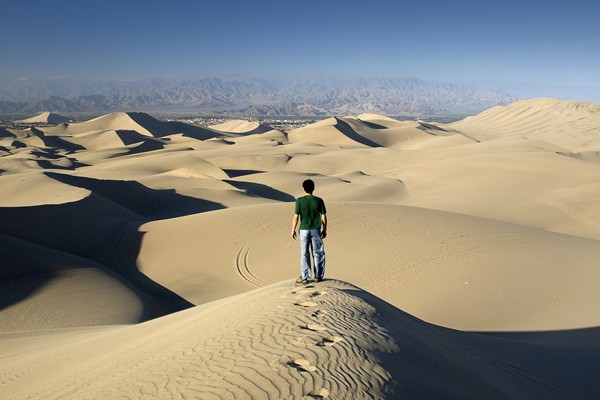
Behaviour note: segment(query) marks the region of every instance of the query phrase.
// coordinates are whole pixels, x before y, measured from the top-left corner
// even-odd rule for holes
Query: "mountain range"
[[[29,115],[48,110],[58,113],[98,113],[116,111],[178,111],[265,116],[286,115],[311,115],[355,114],[367,112],[389,115],[415,115],[474,114],[494,106],[508,104],[517,98],[504,90],[473,84],[426,81],[412,78],[384,79],[371,78],[341,79],[257,79],[237,77],[231,78],[181,79],[149,79],[134,81],[95,81],[64,79],[44,80],[0,80],[0,115]]]

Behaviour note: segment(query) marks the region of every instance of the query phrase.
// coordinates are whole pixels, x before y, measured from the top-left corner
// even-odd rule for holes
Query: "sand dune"
[[[0,277],[3,282],[0,317],[2,321],[2,332],[14,332],[33,331],[85,326],[95,326],[119,324],[132,324],[163,315],[168,312],[155,301],[125,279],[121,275],[87,259],[2,235],[0,235],[0,248],[4,259]]]
[[[220,124],[211,125],[210,128],[218,131],[231,133],[252,134],[264,133],[273,130],[273,129],[256,121],[235,120],[231,120]]]
[[[27,123],[41,123],[56,124],[68,122],[70,118],[57,114],[49,112],[44,112],[32,117],[20,120],[14,122]]]
[[[293,130],[289,134],[290,143],[302,141],[341,146],[356,146],[361,145],[369,147],[384,147],[402,149],[410,149],[426,144],[430,145],[438,139],[443,138],[442,142],[457,144],[465,144],[474,141],[455,131],[449,131],[441,125],[430,124],[422,122],[408,121],[398,121],[385,117],[372,114],[365,114],[358,117],[336,117],[317,122],[309,126]]]
[[[327,274],[353,282],[404,311],[436,324],[459,329],[497,331],[573,329],[597,326],[600,322],[596,312],[600,302],[595,291],[600,272],[595,268],[600,252],[597,241],[553,233],[495,221],[411,207],[357,202],[330,202],[331,233],[326,243],[329,257]],[[217,299],[223,289],[230,295],[280,281],[294,276],[297,262],[297,243],[288,239],[290,207],[287,203],[238,207],[145,224],[140,228],[144,234],[137,265],[150,278],[182,295],[196,305]],[[210,250],[194,244],[215,240],[220,245]],[[202,228],[218,224],[237,228],[216,231]]]
[[[600,105],[588,103],[550,99],[534,99],[518,101],[507,106],[495,107],[477,115],[449,125],[480,140],[486,140],[504,138],[523,138],[543,140],[574,152],[600,150]]]
[[[143,113],[114,113],[81,123],[0,130],[0,325],[0,398],[8,398],[244,398],[556,398],[593,399],[600,390],[597,381],[600,260],[600,174],[597,105],[544,99],[513,103],[452,124],[400,121],[374,114],[330,118],[286,133],[244,121],[232,121],[209,129],[158,120]],[[328,280],[305,288],[291,283],[298,273],[298,243],[289,237],[294,198],[302,194],[300,183],[309,177],[316,182],[316,194],[326,199],[330,226],[326,242]]]
[[[532,333],[524,338],[497,337],[449,330],[425,323],[349,284],[335,280],[300,288],[283,283],[137,325],[92,331],[77,330],[45,333],[46,346],[39,346],[39,336],[21,338],[16,344],[27,348],[15,352],[15,336],[5,335],[0,346],[11,362],[0,367],[5,382],[0,391],[25,399],[112,398],[125,395],[136,398],[169,398],[173,396],[201,398],[338,398],[491,398],[592,398],[600,388],[593,374],[598,372],[596,362],[600,350],[597,341],[574,343],[577,332],[565,333],[559,338]]]
[[[212,130],[191,125],[175,122],[166,122],[160,121],[145,113],[132,113],[117,112],[105,115],[84,122],[68,124],[64,124],[53,127],[43,128],[43,132],[49,136],[57,136],[76,137],[80,134],[88,134],[94,131],[102,131],[111,130],[125,135],[130,134],[137,136],[142,135],[152,137],[163,137],[175,134],[182,134],[193,139],[202,140],[218,137],[219,133]]]

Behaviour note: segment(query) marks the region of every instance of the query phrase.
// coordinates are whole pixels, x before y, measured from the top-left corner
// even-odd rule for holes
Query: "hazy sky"
[[[141,1],[21,0],[4,2],[0,7],[0,78],[42,78],[53,77],[135,79],[149,77],[207,77],[234,74],[257,77],[271,76],[413,77],[447,81],[508,81],[600,86],[600,0],[533,1],[521,0],[476,1],[398,0],[303,0],[251,1],[247,0],[191,1]]]

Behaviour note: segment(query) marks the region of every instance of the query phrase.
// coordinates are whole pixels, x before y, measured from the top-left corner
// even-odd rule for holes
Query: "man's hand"
[[[293,216],[292,223],[292,231],[291,238],[295,240],[297,236],[297,232],[296,231],[298,226],[299,220],[299,216],[300,215],[296,214]]]
[[[327,234],[327,232],[325,231],[321,231],[321,235],[320,235],[322,239],[326,238]]]

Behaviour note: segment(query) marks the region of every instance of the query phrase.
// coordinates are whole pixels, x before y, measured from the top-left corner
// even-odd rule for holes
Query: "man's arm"
[[[297,236],[296,228],[297,228],[299,220],[299,216],[298,214],[294,214],[292,222],[292,229],[291,238],[295,240]]]
[[[326,214],[321,214],[322,229],[321,230],[321,238],[325,238],[327,234],[327,218]]]

